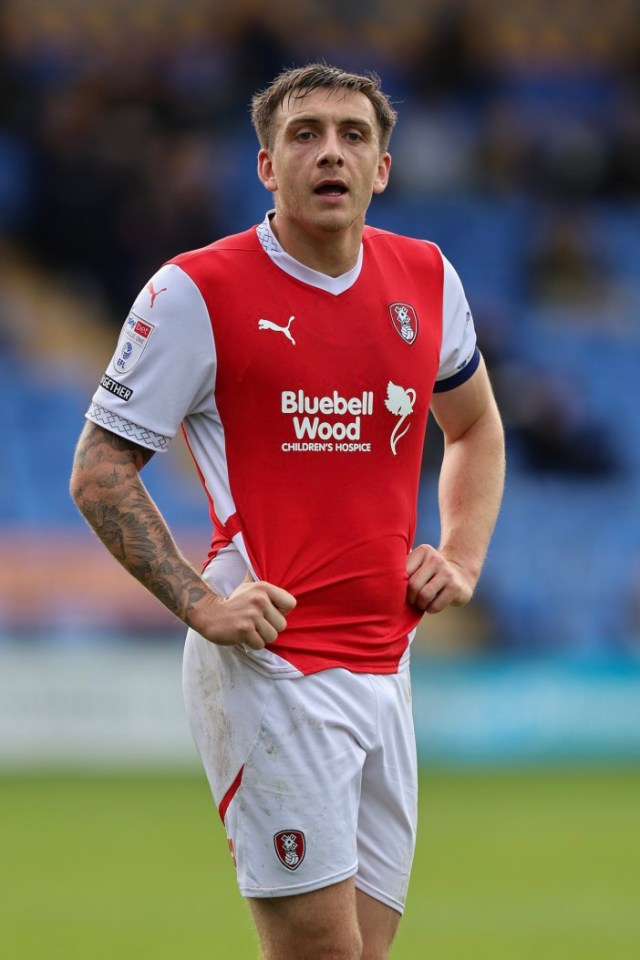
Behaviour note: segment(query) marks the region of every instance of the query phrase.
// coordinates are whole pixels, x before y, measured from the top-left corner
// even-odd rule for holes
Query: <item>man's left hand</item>
[[[408,554],[406,567],[408,576],[407,597],[408,603],[425,612],[432,614],[440,612],[449,606],[462,606],[470,601],[475,584],[470,576],[466,574],[462,566],[447,558],[433,546],[425,544],[417,547]]]

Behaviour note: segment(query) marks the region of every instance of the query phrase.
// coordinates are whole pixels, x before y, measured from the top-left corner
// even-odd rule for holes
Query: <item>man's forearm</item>
[[[182,555],[138,474],[149,456],[123,438],[89,427],[84,433],[77,450],[72,478],[71,493],[80,511],[110,553],[179,619],[188,624],[192,607],[208,593],[212,593],[195,570]]]
[[[459,438],[446,443],[439,483],[439,501],[441,525],[441,540],[439,549],[450,560],[462,566],[475,582],[480,574],[489,542],[497,517],[504,487],[505,461],[503,429],[496,411],[492,407]]]
[[[89,524],[112,555],[159,600],[180,619],[206,639],[217,644],[246,646],[257,650],[274,641],[287,624],[285,615],[296,606],[296,598],[278,586],[262,581],[256,582],[249,576],[225,599],[215,593],[181,554],[166,524],[139,477],[139,472],[153,453],[89,422],[84,429],[76,450],[71,480],[71,495]]]

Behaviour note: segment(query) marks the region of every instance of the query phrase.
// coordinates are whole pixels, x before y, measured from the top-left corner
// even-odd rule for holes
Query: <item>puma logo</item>
[[[153,286],[152,280],[147,286],[147,290],[149,291],[151,299],[150,307],[153,308],[155,300],[160,293],[166,292],[168,288],[162,288],[156,292]]]
[[[258,328],[261,330],[271,330],[283,333],[286,338],[290,340],[294,346],[296,342],[290,332],[290,328],[295,316],[291,316],[286,326],[282,326],[266,319],[258,319]]]

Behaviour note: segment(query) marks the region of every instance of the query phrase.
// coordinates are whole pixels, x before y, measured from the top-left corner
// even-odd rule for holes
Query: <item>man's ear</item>
[[[376,177],[374,181],[373,190],[373,194],[381,194],[386,188],[388,183],[391,163],[391,157],[389,153],[384,153],[381,157],[378,166]]]
[[[274,193],[277,191],[277,186],[270,154],[266,149],[261,149],[258,154],[257,165],[258,178],[268,191]]]

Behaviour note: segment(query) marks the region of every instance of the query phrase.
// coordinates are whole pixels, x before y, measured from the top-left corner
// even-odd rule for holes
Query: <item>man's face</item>
[[[311,233],[348,231],[352,226],[360,230],[373,193],[380,193],[386,188],[390,164],[390,155],[380,152],[378,127],[372,103],[363,93],[319,88],[298,99],[293,96],[280,105],[274,119],[274,134],[271,148],[259,151],[258,174],[265,187],[275,195],[277,221],[287,220]]]

